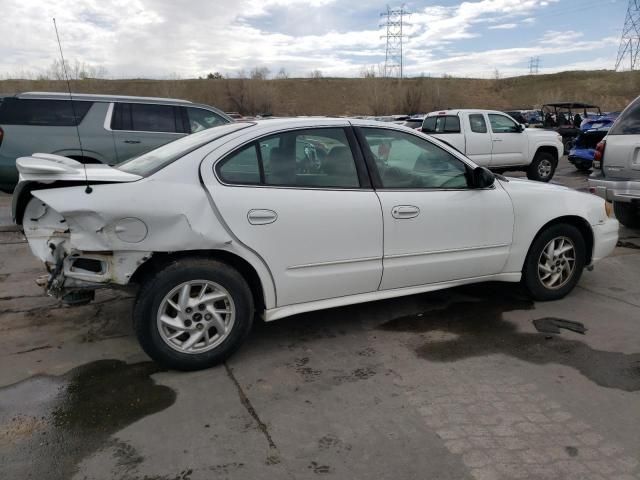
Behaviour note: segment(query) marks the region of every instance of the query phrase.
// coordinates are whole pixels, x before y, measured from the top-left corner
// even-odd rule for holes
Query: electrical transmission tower
[[[540,57],[536,56],[537,57],[531,57],[529,63],[529,74],[531,75],[535,75],[539,73],[540,61]]]
[[[406,19],[409,14],[404,5],[394,8],[387,6],[387,11],[380,14],[382,21],[381,26],[386,28],[386,35],[381,38],[386,38],[386,50],[384,72],[384,77],[394,77],[403,78],[403,42],[404,36],[403,29]]]
[[[637,69],[637,62],[640,45],[640,0],[629,0],[626,16],[615,66],[615,70],[624,69],[623,63],[629,65],[631,70]]]

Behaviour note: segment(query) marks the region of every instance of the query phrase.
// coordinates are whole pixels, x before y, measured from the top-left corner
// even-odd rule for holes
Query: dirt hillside
[[[555,101],[580,101],[597,103],[604,110],[620,110],[640,93],[640,72],[576,71],[546,75],[526,76],[502,79],[428,78],[413,78],[400,81],[380,78],[334,78],[270,80],[228,79],[147,80],[143,79],[121,80],[100,80],[88,79],[71,81],[74,92],[138,95],[181,98],[216,106],[226,111],[238,111],[245,114],[270,113],[277,115],[374,115],[423,112],[450,107],[506,109],[511,108],[528,108]],[[0,93],[12,93],[30,91],[67,91],[64,82],[47,80],[2,80],[0,84]]]

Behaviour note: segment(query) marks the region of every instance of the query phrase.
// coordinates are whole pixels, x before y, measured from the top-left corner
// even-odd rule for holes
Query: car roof
[[[495,110],[479,109],[450,109],[448,110],[440,110],[431,112],[426,115],[427,116],[450,115],[457,115],[460,113],[487,113],[504,114],[504,112]]]
[[[141,103],[174,104],[179,105],[195,105],[191,101],[179,99],[156,97],[133,96],[121,95],[110,95],[77,93],[51,92],[25,92],[14,95],[14,97],[22,99],[45,99],[52,100],[69,99],[70,95],[73,99],[79,101],[108,102],[121,101],[119,102]]]

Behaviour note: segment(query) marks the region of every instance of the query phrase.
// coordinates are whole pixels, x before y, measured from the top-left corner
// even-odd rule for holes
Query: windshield
[[[183,137],[139,156],[126,161],[116,167],[120,170],[145,177],[149,176],[189,153],[211,142],[229,134],[248,127],[255,124],[246,122],[248,123],[232,123],[216,127]]]

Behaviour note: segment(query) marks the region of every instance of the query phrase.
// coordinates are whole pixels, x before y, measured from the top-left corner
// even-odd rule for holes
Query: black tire
[[[585,265],[586,253],[585,241],[580,231],[572,225],[566,224],[555,224],[542,231],[535,239],[530,247],[522,272],[522,282],[533,299],[539,301],[548,301],[561,299],[571,292],[579,280]],[[560,237],[567,237],[573,244],[575,255],[575,261],[573,270],[565,282],[558,288],[549,288],[542,282],[538,273],[538,264],[544,248],[554,239]]]
[[[226,264],[215,260],[200,258],[178,260],[168,265],[159,272],[145,279],[138,293],[133,311],[134,330],[138,340],[144,351],[155,361],[164,367],[178,370],[189,371],[207,368],[222,362],[238,349],[251,330],[254,314],[253,296],[247,282],[238,271]],[[169,346],[162,337],[156,320],[158,311],[163,300],[175,287],[192,280],[208,280],[221,286],[229,293],[235,308],[235,317],[233,325],[226,338],[216,348],[200,353],[183,353]]]
[[[591,164],[579,163],[575,164],[575,165],[577,169],[578,170],[582,172],[586,172],[590,171],[592,167]]]
[[[527,179],[543,182],[549,182],[553,177],[557,166],[557,162],[553,155],[547,152],[539,152],[535,155],[534,159],[527,169]],[[550,165],[550,169],[548,175],[543,175],[541,171],[542,170],[541,165]]]
[[[563,146],[564,152],[563,150],[563,155],[568,155],[574,144],[574,138],[566,137],[568,138],[563,138]]]
[[[640,207],[637,206],[631,203],[619,202],[613,202],[615,216],[621,224],[629,228],[640,228]]]

